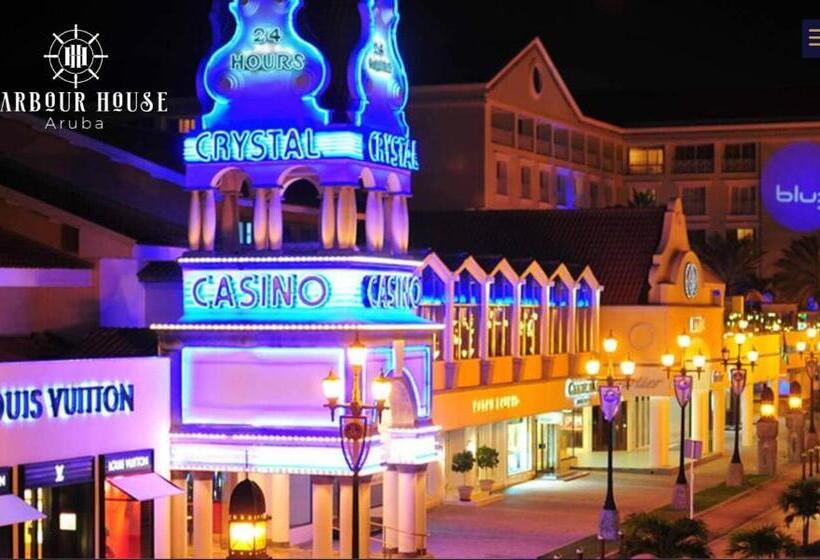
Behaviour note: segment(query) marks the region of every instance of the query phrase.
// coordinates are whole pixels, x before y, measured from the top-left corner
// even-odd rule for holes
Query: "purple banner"
[[[688,375],[676,375],[673,379],[673,385],[676,398],[681,407],[685,407],[691,398],[693,382],[693,378]]]
[[[22,465],[23,488],[50,487],[93,482],[93,457],[82,457],[56,461]]]
[[[607,422],[611,422],[617,414],[619,410],[621,401],[621,388],[617,385],[604,385],[599,387],[599,396],[602,414],[604,418]]]
[[[732,389],[735,395],[740,395],[743,391],[745,387],[746,381],[746,371],[743,369],[731,369],[731,379]]]
[[[102,456],[104,476],[111,476],[125,474],[132,474],[149,472],[153,471],[153,449],[139,450],[109,454]]]

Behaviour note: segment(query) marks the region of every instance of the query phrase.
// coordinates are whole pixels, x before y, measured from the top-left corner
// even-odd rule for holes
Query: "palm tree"
[[[796,556],[799,550],[798,543],[787,533],[778,529],[775,525],[770,524],[751,529],[738,530],[731,533],[729,546],[725,552],[729,555],[739,555],[743,558],[771,558],[792,557]]]
[[[628,202],[628,207],[633,208],[650,208],[656,206],[656,199],[654,191],[652,189],[640,190],[633,189],[631,198]]]
[[[685,518],[669,520],[659,515],[651,513],[637,513],[628,517],[624,524],[623,550],[627,557],[632,557],[637,554],[648,553],[660,558],[708,558],[712,555],[707,545],[708,537],[708,531],[704,521]]]
[[[755,241],[750,238],[739,239],[733,238],[727,238],[715,233],[708,238],[704,246],[696,249],[702,262],[714,272],[726,285],[726,295],[740,295],[752,287],[760,284],[760,280],[756,276],[756,271],[762,257]]]
[[[806,306],[810,297],[820,303],[820,234],[814,233],[791,241],[789,245],[775,264],[777,271],[773,279],[780,296],[785,300],[795,302]]]
[[[787,487],[779,497],[779,505],[786,514],[785,521],[788,527],[796,518],[801,518],[803,523],[802,543],[805,548],[809,543],[810,520],[820,515],[820,479],[809,479],[796,481]]]

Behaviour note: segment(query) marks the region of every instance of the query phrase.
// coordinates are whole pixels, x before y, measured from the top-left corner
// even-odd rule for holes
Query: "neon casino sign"
[[[776,151],[767,161],[761,177],[761,197],[765,208],[774,220],[787,229],[800,232],[810,232],[820,228],[820,144],[813,142],[799,142],[790,144]]]
[[[184,304],[186,320],[245,319],[295,321],[326,319],[332,320],[335,312],[350,318],[369,311],[413,312],[421,302],[422,290],[420,279],[409,272],[375,272],[364,269],[277,269],[234,269],[202,270],[183,270]]]

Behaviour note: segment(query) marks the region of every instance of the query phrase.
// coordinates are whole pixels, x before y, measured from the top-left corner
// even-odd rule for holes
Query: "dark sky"
[[[401,0],[400,44],[412,84],[486,80],[533,37],[540,36],[585,113],[617,122],[745,117],[771,118],[820,116],[820,59],[802,60],[800,50],[802,18],[820,18],[820,2],[729,2],[689,0],[685,2],[610,0]],[[210,46],[209,0],[53,1],[28,0],[19,15],[0,19],[0,90],[47,87],[49,72],[42,56],[51,41],[51,33],[74,25],[100,32],[103,45],[110,57],[105,65],[100,89],[168,90],[174,96],[193,95],[196,66]],[[328,3],[339,1],[355,6],[355,0],[306,0],[307,8],[315,13]]]

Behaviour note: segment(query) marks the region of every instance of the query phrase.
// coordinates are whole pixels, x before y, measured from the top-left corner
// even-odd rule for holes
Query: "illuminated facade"
[[[712,233],[738,238],[755,237],[766,254],[762,266],[766,271],[790,240],[820,228],[815,199],[819,170],[815,153],[820,145],[820,123],[816,121],[794,122],[759,122],[715,124],[683,123],[666,126],[620,126],[589,117],[577,103],[539,39],[534,40],[486,83],[420,86],[413,88],[407,115],[423,145],[420,156],[426,163],[416,177],[414,208],[422,209],[600,208],[626,204],[634,191],[651,191],[660,205],[677,196],[683,200],[691,241],[701,243]],[[436,133],[443,127],[451,132],[445,136]],[[449,185],[443,193],[440,184]]]

